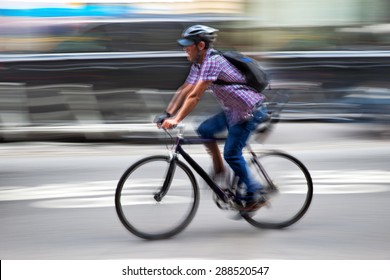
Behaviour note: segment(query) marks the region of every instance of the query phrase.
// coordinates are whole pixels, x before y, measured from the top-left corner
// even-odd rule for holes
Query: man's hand
[[[175,118],[170,118],[172,119],[167,119],[162,123],[161,127],[165,129],[172,129],[176,127],[179,123]]]
[[[172,116],[169,113],[165,112],[163,114],[159,115],[154,118],[153,122],[157,124],[158,127],[161,127],[162,123],[168,118]]]

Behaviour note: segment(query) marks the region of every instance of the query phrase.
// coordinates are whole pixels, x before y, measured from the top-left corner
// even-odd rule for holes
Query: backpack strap
[[[247,85],[247,83],[237,82],[230,82],[219,79],[217,79],[217,80],[213,82],[213,84],[220,85]],[[219,55],[223,57],[223,52],[217,50],[213,50],[210,55],[213,56],[215,55]],[[241,73],[241,71],[235,66],[229,62],[235,69]],[[226,57],[225,59],[227,60]]]

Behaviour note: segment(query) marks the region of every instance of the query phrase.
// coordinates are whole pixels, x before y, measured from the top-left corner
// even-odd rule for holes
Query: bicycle
[[[169,238],[183,231],[190,223],[194,217],[199,205],[199,188],[193,172],[187,164],[204,180],[213,192],[213,200],[220,209],[234,211],[252,225],[258,228],[275,229],[285,228],[295,223],[302,218],[309,208],[313,194],[313,185],[310,173],[304,165],[296,158],[284,152],[274,150],[255,152],[249,144],[245,147],[249,153],[248,165],[251,171],[263,185],[269,198],[267,204],[255,212],[242,211],[242,205],[236,198],[236,194],[242,190],[234,179],[230,188],[225,188],[216,184],[202,167],[183,149],[182,145],[203,143],[213,140],[194,137],[184,137],[184,126],[180,126],[178,134],[174,138],[166,131],[175,141],[168,155],[149,156],[138,161],[128,168],[121,177],[116,188],[115,201],[116,210],[119,218],[125,228],[135,235],[144,239],[153,240]],[[269,127],[258,129],[262,132],[269,130]],[[179,156],[183,157],[188,164],[180,160]],[[268,126],[272,124],[272,118],[269,118]]]

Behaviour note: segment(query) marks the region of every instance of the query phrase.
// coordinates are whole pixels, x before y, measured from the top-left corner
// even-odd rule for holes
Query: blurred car
[[[360,122],[364,122],[380,124],[390,124],[390,89],[384,88],[374,88],[359,87],[348,90],[351,92],[347,94],[340,100],[340,104],[346,105],[347,111],[351,114],[350,118],[354,121]]]
[[[379,128],[384,131],[389,131],[390,125],[390,89],[374,87],[352,87],[350,88],[343,88],[330,90],[326,90],[326,94],[335,96],[326,100],[317,100],[317,102],[308,102],[311,100],[301,101],[291,101],[285,107],[280,118],[285,121],[305,121],[328,122],[349,123],[368,124],[372,127]],[[305,93],[310,95],[310,92]]]

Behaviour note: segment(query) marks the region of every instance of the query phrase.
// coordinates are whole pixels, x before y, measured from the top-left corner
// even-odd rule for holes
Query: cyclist
[[[266,97],[245,84],[245,76],[223,57],[212,48],[216,38],[217,29],[202,25],[194,25],[183,31],[182,36],[178,41],[185,51],[188,59],[192,64],[190,72],[185,82],[177,91],[164,113],[156,118],[156,122],[166,129],[171,129],[183,120],[196,106],[206,90],[210,89],[213,95],[222,106],[223,111],[213,116],[201,123],[197,130],[198,134],[203,138],[213,139],[217,133],[227,130],[228,132],[224,147],[224,158],[239,179],[239,184],[244,184],[246,192],[238,198],[244,202],[244,208],[248,211],[256,210],[266,202],[266,198],[263,194],[261,184],[252,178],[242,153],[250,134],[261,121],[265,119],[267,114],[262,104]],[[228,173],[223,161],[217,142],[215,141],[206,145],[213,159],[215,177],[224,177]],[[218,79],[228,82],[235,82],[238,84],[213,84]]]

